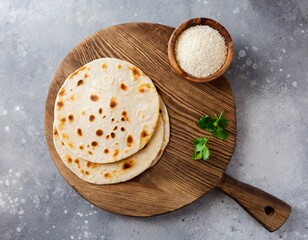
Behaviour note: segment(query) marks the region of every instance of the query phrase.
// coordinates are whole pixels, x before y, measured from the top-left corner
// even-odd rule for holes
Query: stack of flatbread
[[[63,163],[76,175],[85,181],[96,184],[112,184],[129,180],[140,174],[157,163],[169,141],[169,120],[167,108],[159,96],[151,79],[135,66],[125,61],[113,58],[101,58],[93,61],[78,69],[67,78],[59,91],[55,102],[53,134],[54,145]]]

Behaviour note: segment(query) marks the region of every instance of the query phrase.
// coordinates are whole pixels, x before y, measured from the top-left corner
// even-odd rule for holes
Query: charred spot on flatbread
[[[111,138],[115,138],[116,134],[114,132],[110,132],[112,133],[110,134]]]
[[[98,110],[99,114],[102,114],[103,110],[102,108],[99,108],[99,112]]]
[[[124,84],[126,83],[120,83],[120,89],[123,89],[121,90],[125,91],[129,88]]]
[[[62,97],[65,93],[65,88],[62,88],[59,92],[59,96],[61,96]]]
[[[79,74],[81,72],[85,70],[86,70],[86,66],[84,66],[80,68],[73,73],[69,76],[69,79],[71,79],[75,76]]]
[[[62,123],[65,123],[66,122],[66,118],[64,117],[60,119],[61,124]]]
[[[68,157],[67,160],[68,163],[72,163],[72,161],[73,161],[71,157]]]
[[[102,151],[106,154],[110,153],[108,152],[110,151],[106,148]]]
[[[97,102],[99,100],[99,96],[95,94],[92,94],[90,97],[90,98],[93,102]]]
[[[82,79],[81,79],[77,82],[77,86],[79,86],[83,84],[84,83]]]
[[[103,130],[99,129],[96,130],[96,135],[100,137],[101,136],[103,135]]]
[[[77,134],[80,136],[84,135],[82,133],[82,129],[78,128],[77,130]]]
[[[135,165],[135,161],[131,159],[127,160],[122,163],[122,168],[123,170],[127,170],[134,166]]]
[[[86,166],[89,168],[95,169],[98,165],[97,163],[88,162],[87,160]]]
[[[62,101],[58,101],[57,104],[57,110],[61,110],[63,108],[64,104]]]
[[[122,111],[121,116],[122,116],[121,121],[124,121],[129,122],[130,120],[126,111],[124,111],[126,110]]]
[[[90,143],[92,144],[91,145],[94,147],[95,147],[99,144],[95,141],[94,141]]]
[[[125,128],[123,127],[121,127],[121,131],[124,132],[125,130]]]
[[[134,67],[131,67],[129,68],[134,79],[135,80],[136,80],[140,77],[141,73],[137,68],[133,66]]]
[[[112,177],[110,173],[105,173],[104,176],[106,178],[111,178]]]
[[[89,121],[92,122],[95,120],[95,115],[91,114],[89,117]]]
[[[68,118],[71,122],[74,121],[74,115],[72,114],[71,113],[68,117]]]
[[[117,159],[119,153],[119,149],[115,149],[113,154],[113,158],[116,159]]]
[[[145,129],[141,132],[141,135],[140,133],[141,138],[145,138],[149,136],[149,135]]]
[[[126,139],[126,145],[129,147],[131,147],[134,141],[134,139],[132,135],[128,135]]]
[[[117,102],[115,97],[112,97],[110,100],[110,108],[113,109],[117,106]]]

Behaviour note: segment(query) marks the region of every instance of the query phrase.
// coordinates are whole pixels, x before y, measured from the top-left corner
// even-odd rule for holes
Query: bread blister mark
[[[60,119],[60,124],[63,124],[64,125],[66,121],[66,119],[67,118],[63,117]]]
[[[119,153],[119,149],[115,149],[113,155],[114,160],[116,160],[118,157]]]
[[[109,173],[104,173],[104,177],[107,178],[111,178],[113,176]]]
[[[126,144],[129,148],[130,147],[133,145],[134,139],[132,135],[128,135],[126,139]]]
[[[99,144],[95,141],[94,141],[90,144],[94,147],[95,147]]]
[[[69,79],[71,79],[77,75],[81,72],[85,70],[86,70],[86,66],[84,66],[80,68],[73,73],[69,76]]]
[[[88,168],[92,168],[93,169],[97,167],[99,165],[97,163],[87,162],[86,165]]]
[[[89,121],[92,122],[95,120],[95,115],[91,114],[89,117]]]
[[[99,100],[99,96],[94,94],[93,93],[90,97],[90,98],[93,102],[97,102]]]
[[[130,120],[126,111],[124,111],[126,110],[122,111],[121,116],[122,116],[121,121],[124,121],[129,122]]]
[[[100,137],[101,136],[103,135],[103,130],[99,129],[96,130],[96,135]]]
[[[70,122],[74,121],[74,115],[72,114],[71,113],[68,117],[68,118],[70,121]]]
[[[84,135],[82,133],[82,129],[78,128],[77,130],[77,134],[80,136]]]
[[[118,70],[121,70],[122,69],[122,65],[120,64],[117,65]]]
[[[151,84],[147,83],[142,83],[140,84],[139,85],[137,89],[139,91],[137,92],[144,93],[149,89],[154,89],[154,88]]]
[[[78,159],[75,159],[74,162],[80,170],[80,167],[81,169],[80,164]]]
[[[110,108],[113,109],[117,106],[117,102],[115,97],[112,97],[110,100]]]
[[[129,169],[135,165],[135,161],[131,159],[127,160],[126,161],[122,163],[122,168],[124,171]]]
[[[140,93],[144,93],[146,91],[145,88],[141,87],[142,88],[138,88],[138,90]]]
[[[106,148],[103,150],[104,154],[108,154],[109,152],[110,151]]]
[[[101,66],[103,70],[106,70],[107,68],[107,64],[105,63],[104,62]]]
[[[73,161],[71,157],[68,157],[67,160],[68,163],[72,163],[72,161]]]
[[[141,138],[145,138],[149,136],[149,135],[145,129],[141,132],[141,135],[140,133]]]
[[[125,91],[129,88],[124,84],[126,83],[120,83],[120,88],[121,90]]]
[[[62,101],[58,101],[57,104],[57,109],[58,111],[62,109],[64,105],[64,104]]]
[[[65,133],[62,134],[62,139],[68,139],[68,135]]]
[[[129,68],[131,72],[134,79],[135,80],[136,80],[140,77],[141,73],[137,68],[133,66],[134,67],[131,67]]]
[[[59,96],[63,97],[65,93],[65,88],[62,88],[59,92]]]
[[[74,147],[73,143],[69,142],[68,145],[71,149],[74,149]]]
[[[81,86],[84,82],[81,78],[79,81],[78,79],[77,86]]]
[[[75,95],[74,94],[70,96],[69,96],[68,100],[73,102],[75,99]]]
[[[99,108],[98,113],[101,114],[102,114],[103,110],[102,108]]]

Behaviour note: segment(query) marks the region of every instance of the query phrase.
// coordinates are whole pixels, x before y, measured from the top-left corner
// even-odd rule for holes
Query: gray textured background
[[[308,2],[304,0],[298,1],[187,1],[183,0],[173,1],[56,1],[52,0],[36,1],[1,0],[0,9],[0,179],[0,239],[187,239],[308,239],[308,133],[307,129],[308,121],[308,45],[307,38]],[[227,171],[231,176],[268,191],[292,205],[293,211],[288,221],[275,233],[269,233],[232,200],[216,189],[194,203],[173,213],[146,219],[123,217],[98,209],[87,202],[72,189],[59,174],[50,157],[46,147],[43,128],[44,102],[51,79],[63,57],[80,41],[96,31],[111,25],[125,22],[140,21],[154,22],[175,26],[187,19],[199,16],[209,17],[219,21],[230,31],[235,44],[235,57],[227,76],[233,88],[237,109],[238,134],[236,150]]]

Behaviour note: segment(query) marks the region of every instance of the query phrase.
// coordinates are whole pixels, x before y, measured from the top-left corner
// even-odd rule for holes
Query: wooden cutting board
[[[268,230],[273,231],[280,227],[286,220],[291,210],[290,206],[276,198],[260,190],[239,182],[224,174],[226,168],[231,158],[235,146],[236,134],[236,122],[234,101],[231,89],[226,79],[222,77],[214,81],[204,84],[187,81],[173,72],[168,62],[167,49],[168,40],[174,29],[170,27],[151,23],[131,23],[109,27],[100,31],[89,37],[76,46],[64,59],[60,65],[51,84],[46,101],[45,120],[45,130],[48,147],[55,164],[66,181],[82,196],[96,206],[115,213],[134,216],[151,216],[176,210],[196,200],[214,188],[217,187],[238,201],[248,212],[265,226]],[[73,174],[62,162],[55,149],[53,142],[52,129],[55,98],[59,89],[67,77],[79,67],[95,59],[103,57],[113,57],[125,60],[134,64],[153,80],[169,111],[171,130],[170,141],[161,159],[156,165],[130,181],[113,185],[95,185],[83,181]],[[207,132],[199,128],[196,123],[200,116],[207,114],[213,115],[218,114],[221,110],[225,110],[225,116],[229,121],[229,137],[225,142],[212,137],[208,144],[212,154],[209,161],[205,162],[192,160],[193,147],[192,140],[197,137],[208,136]]]

